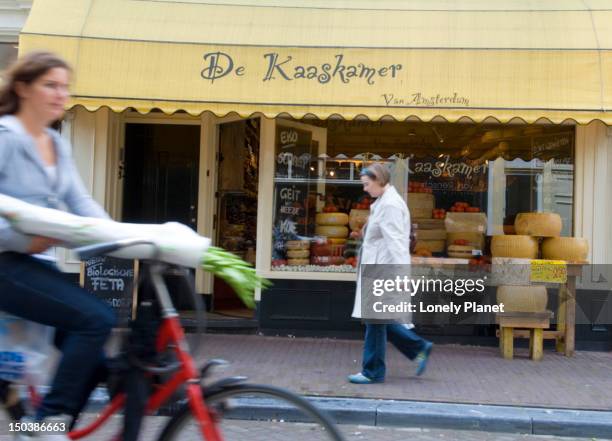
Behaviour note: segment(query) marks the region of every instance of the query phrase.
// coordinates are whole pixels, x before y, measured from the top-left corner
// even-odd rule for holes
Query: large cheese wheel
[[[321,236],[329,238],[346,238],[349,234],[349,229],[345,226],[316,226],[315,233],[317,236]]]
[[[538,257],[538,243],[536,239],[530,236],[520,235],[498,235],[493,237],[491,243],[491,252],[493,257],[502,257],[521,258],[534,259]]]
[[[310,241],[306,240],[290,240],[292,241],[287,241],[286,245],[287,249],[292,250],[305,249],[309,249],[310,247]]]
[[[583,263],[587,261],[589,248],[587,239],[571,237],[555,237],[544,239],[542,246],[542,256],[544,259],[559,260],[564,260],[570,262],[579,262]]]
[[[288,259],[287,261],[287,265],[292,266],[298,266],[309,265],[310,263],[310,259]]]
[[[408,195],[408,206],[411,218],[424,218],[429,219],[433,217],[433,210],[435,207],[435,198],[433,194],[427,193],[419,193],[410,192]]]
[[[417,240],[415,250],[426,249],[433,253],[440,253],[444,252],[445,248],[445,240]]]
[[[349,217],[347,214],[339,212],[335,212],[333,213],[317,213],[316,216],[315,222],[317,225],[336,226],[341,226],[349,224]]]
[[[556,213],[520,213],[516,216],[514,225],[517,235],[527,235],[539,237],[557,237],[560,235],[562,228],[562,223],[560,215]]]
[[[430,230],[424,229],[417,229],[415,233],[418,240],[446,240],[446,229],[434,229]]]
[[[370,214],[370,210],[360,209],[351,209],[349,216],[349,225],[352,231],[359,231],[367,221]]]
[[[504,303],[504,312],[545,312],[548,300],[546,287],[542,285],[522,286],[508,285],[502,285],[497,288],[497,304]]]
[[[455,240],[466,240],[468,245],[470,245],[480,250],[484,249],[485,238],[484,234],[475,232],[455,232],[451,233],[447,233],[446,239],[448,246],[454,245]]]
[[[302,259],[310,257],[310,250],[303,249],[305,250],[291,250],[287,251],[287,257],[291,259]]]

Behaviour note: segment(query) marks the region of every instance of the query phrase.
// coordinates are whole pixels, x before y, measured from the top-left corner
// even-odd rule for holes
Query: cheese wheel
[[[310,250],[303,249],[305,250],[291,250],[287,251],[287,257],[291,259],[309,258],[310,254]]]
[[[582,263],[587,262],[589,247],[587,239],[572,237],[555,237],[545,239],[542,243],[542,256],[544,259],[557,260],[562,260],[570,262]]]
[[[446,229],[430,229],[432,230],[424,229],[417,229],[415,233],[418,240],[446,240]]]
[[[347,214],[339,212],[335,212],[333,213],[317,213],[316,216],[315,222],[317,225],[336,226],[341,226],[349,224],[349,217]]]
[[[308,265],[310,264],[310,260],[308,259],[288,259],[287,261],[287,265],[292,266],[297,266]]]
[[[517,235],[528,235],[538,237],[557,237],[560,235],[562,228],[562,221],[560,215],[556,213],[520,213],[516,216],[514,225]]]
[[[347,240],[348,239],[342,238],[329,238],[328,241],[329,244],[334,245],[342,245],[346,244]]]
[[[519,285],[502,285],[497,288],[497,304],[504,303],[504,312],[545,312],[548,299],[546,286],[542,285],[521,286]]]
[[[435,198],[433,194],[427,193],[420,193],[408,192],[408,206],[411,218],[422,218],[431,219],[433,216],[433,210],[435,207]]]
[[[448,246],[454,245],[455,240],[463,240],[467,241],[467,245],[471,245],[477,249],[482,250],[484,249],[485,238],[484,234],[475,232],[455,232],[451,233],[447,233],[446,239]]]
[[[346,238],[349,234],[349,229],[345,226],[316,226],[315,233],[317,236],[321,236],[329,238]]]
[[[445,231],[445,226],[444,219],[427,219],[411,217],[412,223],[417,224],[418,231],[419,230],[444,229]]]
[[[306,240],[294,240],[290,241],[287,241],[286,246],[287,249],[290,250],[305,249],[309,249],[310,247],[310,241]]]
[[[417,240],[415,250],[422,249],[426,249],[433,253],[440,253],[444,252],[445,248],[445,240]]]
[[[472,251],[476,248],[473,246],[465,245],[450,245],[447,250],[448,257],[461,258],[465,258],[469,259],[473,257]]]
[[[534,259],[538,257],[538,243],[536,239],[530,236],[520,235],[498,235],[492,237],[491,246],[491,252],[493,257],[502,257],[521,258]]]

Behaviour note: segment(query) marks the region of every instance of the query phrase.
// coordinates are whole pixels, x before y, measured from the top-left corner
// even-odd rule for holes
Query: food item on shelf
[[[503,257],[520,258],[535,259],[538,255],[538,242],[534,237],[523,235],[497,235],[492,237],[491,246],[491,252],[493,257]]]
[[[310,250],[301,249],[299,250],[288,250],[287,253],[287,257],[291,259],[303,258],[307,258],[310,257]]]
[[[369,211],[370,206],[373,202],[371,198],[368,196],[364,196],[359,202],[353,203],[351,207],[352,209],[361,210],[367,210]]]
[[[446,210],[439,208],[434,208],[432,212],[432,217],[435,219],[444,219],[446,214]]]
[[[435,207],[435,199],[433,195],[434,194],[424,193],[408,192],[408,207],[412,218],[426,218],[431,219],[433,215],[433,210]]]
[[[331,265],[341,265],[345,263],[344,257],[340,256],[312,256],[310,263],[314,265],[324,266]]]
[[[328,238],[327,242],[332,245],[345,245],[347,241],[347,239],[345,238]]]
[[[310,263],[310,259],[305,259],[301,258],[299,259],[288,259],[287,261],[287,265],[292,266],[308,265]]]
[[[350,210],[349,217],[349,221],[348,221],[351,231],[360,231],[364,224],[366,223],[370,213],[369,209],[357,209],[355,208]]]
[[[313,256],[327,256],[331,255],[331,246],[326,243],[313,243],[310,249],[310,254]]]
[[[415,247],[414,255],[420,257],[432,257],[432,253],[428,248],[420,247],[417,245],[416,249]]]
[[[470,245],[457,244],[453,244],[448,246],[447,253],[449,257],[460,258],[464,258],[468,259],[472,257],[475,247]]]
[[[273,259],[272,262],[272,266],[275,267],[286,265],[287,265],[287,260],[285,259]]]
[[[349,217],[347,214],[340,212],[332,212],[328,213],[316,213],[315,223],[318,225],[335,226],[342,226],[347,225],[349,221]]]
[[[321,236],[329,238],[346,238],[349,234],[349,229],[345,226],[323,226],[317,225],[315,228],[315,233],[317,236]]]
[[[473,232],[453,232],[447,233],[446,241],[448,245],[471,245],[480,250],[484,249],[485,240],[485,236],[483,233]]]
[[[446,240],[417,240],[415,249],[426,249],[433,253],[440,253],[444,252],[445,248]]]
[[[446,230],[442,229],[424,229],[418,228],[416,231],[416,236],[417,240],[446,240]]]
[[[445,224],[444,219],[428,219],[411,216],[412,223],[416,224],[418,229],[423,229],[427,230],[436,229],[445,229]]]
[[[563,260],[568,262],[581,263],[587,262],[589,249],[588,241],[584,238],[570,237],[555,237],[553,238],[546,238],[542,243],[542,258],[553,260]]]
[[[350,265],[354,267],[356,267],[358,262],[356,256],[352,256],[354,257],[350,257],[346,258],[344,263]]]
[[[473,213],[477,213],[481,211],[479,207],[474,207],[470,206],[470,204],[466,202],[455,202],[453,206],[448,210],[451,212],[462,212]]]
[[[305,249],[309,249],[310,247],[310,241],[308,240],[291,240],[286,242],[286,248],[289,250]]]
[[[483,234],[486,232],[487,226],[487,217],[485,213],[448,212],[444,221],[446,229],[448,233],[462,232],[477,232]]]
[[[547,293],[547,288],[543,285],[530,285],[526,286],[516,285],[503,285],[497,287],[497,303],[504,303],[504,312],[545,312],[548,298]]]
[[[556,213],[543,213],[520,213],[516,215],[514,226],[515,226],[516,234],[533,236],[538,237],[559,237],[562,229],[562,221],[560,215]]]
[[[328,200],[322,210],[324,214],[325,213],[333,213],[338,212],[338,208],[329,200]]]

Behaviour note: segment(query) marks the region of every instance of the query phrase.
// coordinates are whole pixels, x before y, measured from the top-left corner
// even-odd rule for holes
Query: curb
[[[496,432],[559,436],[606,438],[612,438],[612,411],[575,410],[510,406],[481,405],[351,398],[318,397],[308,396],[308,400],[327,413],[336,424],[353,424],[375,426],[411,427]],[[233,401],[232,414],[225,417],[240,419],[278,419],[288,421],[305,421],[304,415],[299,415],[288,405],[281,405],[276,401],[266,398],[246,397]],[[108,395],[105,388],[97,388],[91,396],[88,411],[100,409],[108,403]],[[162,409],[159,414],[168,414]]]

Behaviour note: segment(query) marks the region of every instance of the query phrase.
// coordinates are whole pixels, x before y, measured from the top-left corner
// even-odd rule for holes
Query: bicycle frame
[[[186,383],[186,392],[191,411],[199,425],[204,441],[222,441],[222,437],[211,413],[205,403],[201,387],[201,375],[189,353],[184,331],[180,323],[179,316],[173,305],[168,291],[162,276],[165,265],[155,264],[151,266],[151,277],[159,303],[161,307],[162,320],[156,341],[156,348],[159,353],[170,348],[174,351],[180,367],[167,382],[163,384],[150,396],[145,409],[146,414],[150,414],[166,402],[179,387]],[[68,433],[69,437],[74,440],[83,438],[95,431],[124,406],[126,399],[125,393],[118,393],[95,420],[83,428]],[[33,396],[33,402],[36,402],[36,396]]]

